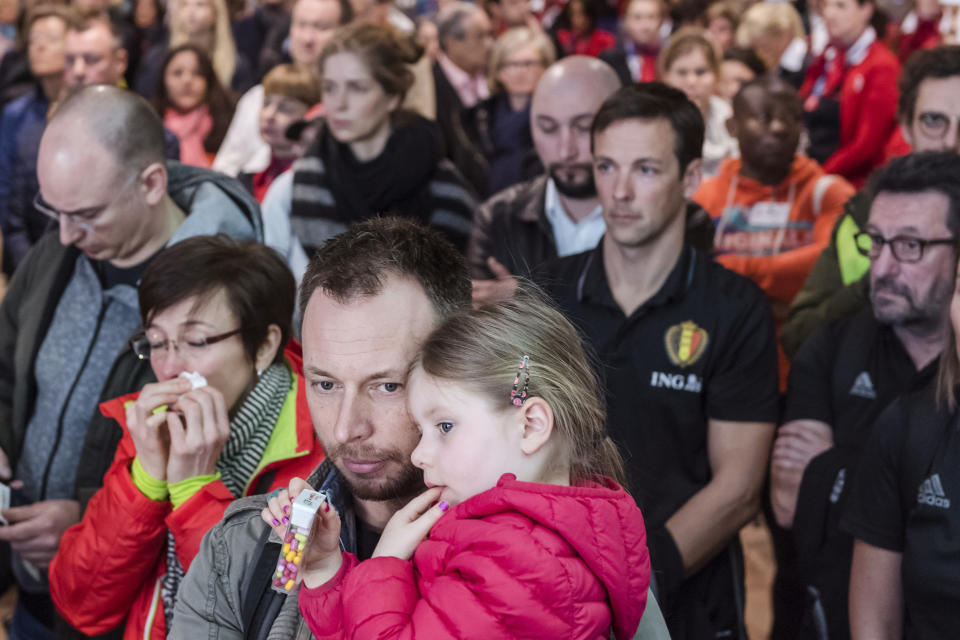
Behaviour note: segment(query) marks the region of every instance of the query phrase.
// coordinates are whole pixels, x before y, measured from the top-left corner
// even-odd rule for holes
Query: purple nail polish
[[[274,526],[278,526],[280,525],[280,521],[279,521],[275,518],[272,519],[272,523]]]
[[[441,512],[445,512],[448,510],[450,505],[445,501],[441,501],[438,505],[438,509],[439,508]]]
[[[289,514],[290,512],[290,505],[287,505],[283,507],[283,511],[285,514]]]
[[[289,517],[288,519],[285,515],[281,520],[283,524],[285,524],[289,523]]]

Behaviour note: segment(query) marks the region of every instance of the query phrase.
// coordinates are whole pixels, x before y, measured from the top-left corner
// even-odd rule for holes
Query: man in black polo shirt
[[[924,153],[897,158],[875,176],[869,192],[870,212],[864,232],[855,237],[859,248],[870,260],[870,307],[851,317],[825,326],[809,338],[794,357],[790,374],[785,416],[773,450],[771,469],[771,501],[778,524],[792,529],[807,595],[804,624],[808,630],[826,629],[830,639],[848,637],[847,597],[853,538],[838,529],[838,521],[846,500],[845,488],[858,463],[877,416],[897,396],[924,386],[934,378],[944,341],[956,258],[953,246],[960,231],[960,221],[948,198],[960,168],[960,158],[950,153]]]
[[[545,282],[551,293],[597,349],[604,366],[609,412],[608,429],[625,456],[630,488],[645,516],[654,571],[671,634],[675,640],[743,636],[742,568],[737,531],[756,514],[777,413],[777,367],[772,316],[762,291],[749,280],[724,269],[684,243],[685,203],[699,185],[704,124],[697,107],[680,92],[655,82],[623,88],[604,103],[592,124],[593,171],[607,230],[597,249],[562,259],[548,268]]]

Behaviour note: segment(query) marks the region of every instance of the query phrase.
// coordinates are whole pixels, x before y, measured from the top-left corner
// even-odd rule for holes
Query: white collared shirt
[[[605,232],[605,224],[602,214],[602,207],[599,205],[584,218],[578,222],[574,221],[565,210],[559,196],[559,193],[552,179],[548,179],[545,196],[545,215],[552,228],[559,258],[594,249]]]

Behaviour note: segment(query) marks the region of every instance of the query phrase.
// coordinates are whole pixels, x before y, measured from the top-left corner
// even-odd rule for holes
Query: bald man
[[[570,55],[548,68],[539,81],[531,103],[531,128],[534,145],[546,174],[497,193],[482,205],[476,215],[468,249],[468,259],[474,284],[474,301],[492,301],[511,295],[516,285],[515,276],[529,277],[542,263],[593,249],[605,232],[605,225],[593,178],[590,132],[592,121],[603,102],[620,88],[621,82],[612,66],[595,58]],[[713,228],[708,216],[699,207],[691,206],[687,212],[687,238],[696,246],[709,252]]]
[[[165,162],[163,125],[148,103],[131,92],[103,85],[80,89],[62,103],[48,124],[40,141],[37,174],[40,190],[35,202],[36,209],[59,223],[59,228],[43,236],[21,263],[0,306],[0,466],[0,479],[20,485],[26,504],[0,512],[10,524],[0,528],[0,540],[11,544],[13,569],[20,591],[11,638],[53,638],[54,610],[43,576],[65,529],[80,520],[81,502],[96,490],[120,440],[115,425],[92,419],[100,402],[138,389],[153,377],[147,362],[137,360],[125,345],[141,324],[136,285],[147,264],[164,246],[192,236],[223,232],[238,239],[261,240],[262,227],[256,202],[233,180],[202,170]]]

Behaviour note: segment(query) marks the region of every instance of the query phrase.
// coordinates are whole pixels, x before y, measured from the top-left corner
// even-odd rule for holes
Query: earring
[[[263,370],[262,368],[258,368],[256,371],[257,375],[258,378],[262,376]]]

